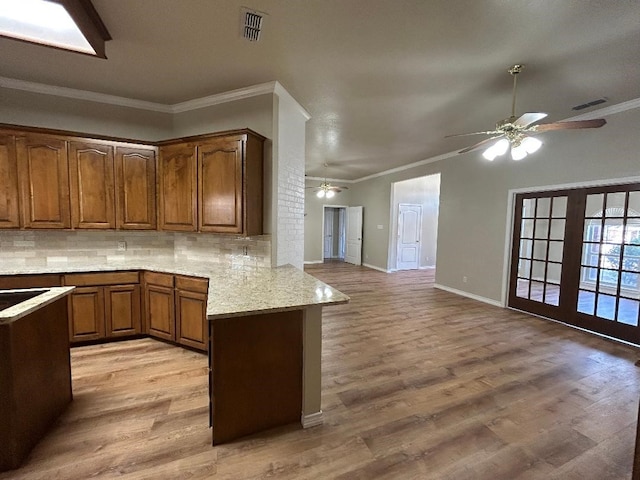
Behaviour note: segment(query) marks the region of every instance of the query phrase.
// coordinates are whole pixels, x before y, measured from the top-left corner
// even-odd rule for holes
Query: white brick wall
[[[275,244],[274,266],[290,264],[302,270],[304,261],[304,202],[305,184],[304,180],[305,164],[305,124],[309,117],[294,99],[282,88],[274,98],[274,136],[277,141],[274,145],[274,196],[276,202],[275,235],[276,239]]]

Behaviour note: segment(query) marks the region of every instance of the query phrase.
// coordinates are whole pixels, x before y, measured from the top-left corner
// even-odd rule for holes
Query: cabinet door
[[[152,336],[168,340],[176,341],[175,340],[174,289],[169,287],[147,284],[146,289],[146,306],[148,318],[148,333]]]
[[[105,305],[106,327],[106,336],[111,337],[124,336],[138,334],[141,332],[141,307],[140,286],[136,284],[105,287]]]
[[[208,329],[206,316],[207,294],[205,293],[177,290],[175,291],[176,312],[176,340],[180,344],[196,348],[203,351],[207,351],[208,345]]]
[[[211,140],[198,146],[198,218],[200,231],[223,233],[243,233],[243,173],[242,169],[243,149],[242,137],[223,137],[223,138]]]
[[[196,215],[197,187],[196,148],[191,144],[180,144],[160,147],[158,208],[160,230],[179,231],[195,231],[197,226]]]
[[[69,306],[69,333],[71,342],[94,340],[100,339],[105,337],[104,293],[104,287],[77,287],[68,298]]]
[[[69,176],[71,196],[71,215],[73,228],[108,229],[115,229],[114,171],[113,146],[97,143],[89,143],[71,142],[69,146]]]
[[[149,148],[143,148],[117,147],[115,155],[116,171],[116,224],[118,229],[143,230],[155,230],[157,225],[156,204],[156,156],[155,149]]]
[[[0,135],[0,228],[14,228],[19,227],[19,203],[17,167],[17,162],[15,144],[15,138],[11,135]]]
[[[67,145],[65,141],[41,135],[31,135],[26,137],[17,138],[16,144],[22,225],[27,228],[70,228],[69,184],[68,177]]]

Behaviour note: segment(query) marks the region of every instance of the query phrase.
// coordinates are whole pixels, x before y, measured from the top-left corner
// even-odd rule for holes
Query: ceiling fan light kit
[[[306,189],[317,189],[316,196],[321,199],[324,198],[330,199],[334,197],[338,193],[344,190],[348,189],[348,187],[344,186],[331,185],[327,180],[326,176],[324,180],[317,186],[306,187]],[[325,169],[328,168],[328,164],[324,164]]]
[[[329,199],[334,197],[335,195],[335,191],[329,188],[331,187],[327,185],[326,187],[321,186],[321,189],[315,195],[319,198],[327,198]]]
[[[537,125],[532,124],[546,117],[547,113],[535,112],[524,113],[519,118],[515,117],[517,77],[525,65],[517,64],[508,69],[513,78],[512,110],[509,118],[497,122],[494,130],[446,136],[448,137],[481,134],[493,136],[476,144],[459,151],[462,154],[490,144],[482,154],[485,159],[492,161],[497,157],[503,155],[510,149],[512,159],[517,161],[523,159],[528,155],[534,153],[540,149],[542,143],[538,138],[530,135],[540,132],[567,129],[598,128],[607,123],[605,119],[559,122]],[[499,138],[498,142],[490,143]]]

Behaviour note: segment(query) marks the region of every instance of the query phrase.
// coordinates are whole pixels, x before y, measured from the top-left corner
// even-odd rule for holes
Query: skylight
[[[47,0],[0,0],[0,35],[25,41],[79,52],[104,57],[104,40],[110,39],[109,35],[92,6],[86,11],[84,6],[77,2],[65,2],[69,11],[59,2]],[[80,30],[82,25],[85,31]],[[100,43],[96,44],[96,38]]]

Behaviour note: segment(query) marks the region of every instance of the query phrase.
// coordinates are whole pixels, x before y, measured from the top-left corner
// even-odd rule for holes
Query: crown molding
[[[207,107],[224,103],[250,98],[262,95],[275,93],[276,86],[277,82],[273,81],[253,86],[238,89],[191,100],[175,104],[169,106],[171,113],[182,113]]]
[[[318,181],[338,182],[339,183],[347,183],[351,184],[356,182],[358,180],[351,180],[339,179],[323,177],[319,177],[305,176],[305,180]]]
[[[172,105],[146,101],[82,90],[50,85],[4,77],[0,77],[0,88],[7,88],[35,93],[81,100],[151,111],[170,114],[183,113],[220,104],[254,97],[267,94],[274,94],[285,99],[293,104],[308,121],[311,116],[286,90],[279,82],[274,81],[199,98],[178,103]]]
[[[172,113],[172,107],[167,105],[122,97],[83,90],[69,88],[38,83],[4,77],[0,77],[0,87],[47,95],[76,99],[131,108],[139,109],[163,113]]]
[[[566,119],[564,121],[589,120],[599,118],[635,109],[640,107],[640,98],[636,98],[628,101],[612,105]]]

